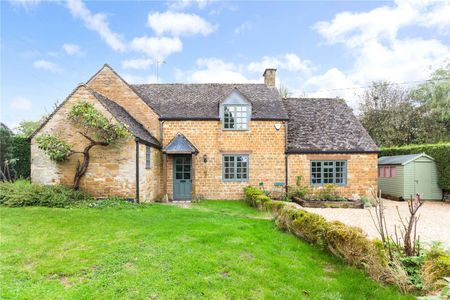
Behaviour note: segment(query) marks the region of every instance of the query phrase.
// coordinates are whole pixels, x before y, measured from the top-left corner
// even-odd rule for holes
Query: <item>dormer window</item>
[[[223,123],[224,129],[248,130],[248,107],[245,105],[224,105],[224,119]]]
[[[223,130],[249,130],[249,122],[251,115],[251,104],[236,88],[220,105],[220,114],[222,125]]]

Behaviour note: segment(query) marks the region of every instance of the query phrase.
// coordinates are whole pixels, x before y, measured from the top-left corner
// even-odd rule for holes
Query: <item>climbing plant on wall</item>
[[[74,150],[70,145],[58,136],[45,134],[37,137],[36,140],[39,148],[43,150],[49,157],[52,160],[59,163],[66,161],[71,155],[78,154],[82,154],[82,161],[78,160],[77,166],[75,172],[73,187],[75,189],[79,189],[80,180],[86,172],[88,168],[90,159],[90,150],[96,146],[101,146],[105,147],[129,135],[126,127],[121,124],[114,124],[109,120],[91,104],[85,101],[82,101],[75,104],[70,110],[67,116],[69,122],[79,129],[78,133],[86,139],[88,143],[83,150],[79,151]]]

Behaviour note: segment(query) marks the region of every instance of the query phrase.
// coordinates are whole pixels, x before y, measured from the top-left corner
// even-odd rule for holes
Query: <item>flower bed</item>
[[[364,204],[362,201],[358,200],[348,200],[344,201],[338,200],[306,200],[299,197],[294,197],[292,198],[293,202],[297,203],[304,207],[319,208],[357,208],[361,209],[364,208]]]

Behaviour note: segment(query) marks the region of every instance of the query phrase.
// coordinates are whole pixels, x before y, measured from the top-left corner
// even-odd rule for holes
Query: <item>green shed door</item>
[[[431,166],[432,168],[431,162],[420,162],[416,161],[414,168],[414,190],[415,194],[418,192],[423,199],[432,199],[431,190]]]

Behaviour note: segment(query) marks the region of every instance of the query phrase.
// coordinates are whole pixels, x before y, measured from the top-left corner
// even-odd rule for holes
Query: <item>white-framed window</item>
[[[248,128],[249,110],[247,105],[224,105],[223,114],[223,128],[227,130],[247,130]]]
[[[249,175],[249,155],[231,154],[224,154],[222,160],[223,160],[222,165],[222,177],[223,181],[234,182],[248,181]]]
[[[223,130],[243,130],[241,131],[249,130],[250,125],[249,125],[252,113],[252,108],[251,104],[243,94],[236,88],[235,88],[226,99],[225,99],[220,103],[219,110],[222,127]]]

